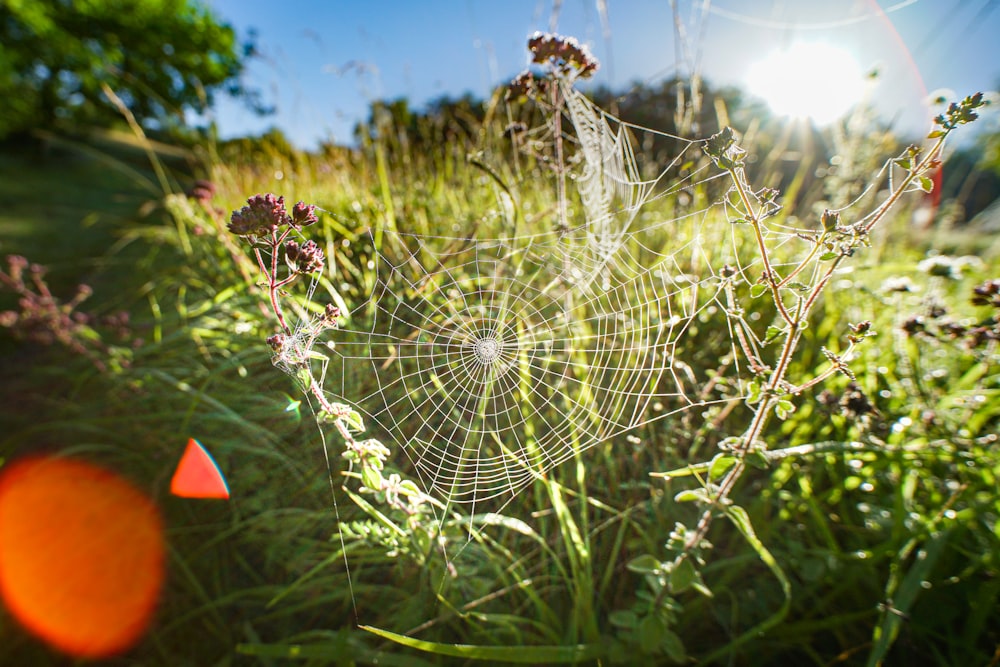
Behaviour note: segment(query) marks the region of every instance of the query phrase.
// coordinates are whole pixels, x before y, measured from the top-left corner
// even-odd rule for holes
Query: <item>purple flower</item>
[[[293,270],[299,273],[312,273],[321,269],[324,265],[324,255],[322,249],[312,240],[307,241],[301,245],[293,240],[289,240],[285,245],[286,259]]]
[[[316,205],[307,205],[300,200],[292,209],[292,217],[293,223],[297,226],[306,226],[316,223],[318,219],[315,213]]]
[[[240,211],[234,211],[228,226],[229,231],[240,236],[261,236],[272,232],[281,226],[291,224],[292,220],[285,209],[283,197],[276,197],[272,193],[256,195],[248,199],[248,205],[243,207]]]

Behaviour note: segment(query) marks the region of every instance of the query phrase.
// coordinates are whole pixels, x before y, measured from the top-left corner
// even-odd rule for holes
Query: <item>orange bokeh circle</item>
[[[152,617],[164,575],[165,551],[162,522],[155,506],[148,497],[115,473],[79,460],[56,457],[31,457],[11,463],[0,470],[0,595],[11,613],[29,630],[58,649],[77,657],[97,658],[113,655],[133,646],[146,628]]]

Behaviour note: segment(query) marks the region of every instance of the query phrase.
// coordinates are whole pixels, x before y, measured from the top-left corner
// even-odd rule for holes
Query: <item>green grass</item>
[[[813,314],[789,374],[804,379],[825,363],[820,348],[841,346],[847,323],[870,319],[878,333],[850,366],[877,411],[866,420],[847,417],[818,394],[845,392],[848,378],[838,376],[796,398],[797,410],[763,434],[774,455],[766,466],[749,471],[730,497],[736,506],[712,526],[703,565],[671,575],[662,566],[674,557],[676,522],[693,526],[701,511],[675,494],[700,488],[695,476],[649,477],[712,459],[718,442],[745,429],[750,410],[716,407],[639,428],[639,444],[604,443],[583,452],[525,490],[499,514],[449,517],[438,527],[391,512],[371,494],[349,495],[340,489],[340,442],[328,434],[341,525],[331,506],[331,486],[320,441],[307,409],[285,410],[298,390],[270,365],[264,339],[274,328],[258,306],[265,301],[251,257],[228,237],[223,222],[186,200],[151,191],[149,170],[95,169],[95,156],[69,152],[56,162],[3,156],[2,196],[12,202],[0,218],[0,249],[53,265],[57,285],[94,280],[96,307],[128,307],[145,341],[127,370],[102,376],[83,359],[5,342],[17,355],[18,378],[2,390],[7,406],[31,406],[0,438],[4,458],[42,447],[65,450],[117,469],[150,493],[164,511],[170,546],[170,574],[156,622],[144,640],[119,664],[394,664],[398,665],[589,661],[598,653],[605,664],[663,664],[680,653],[716,664],[988,664],[1000,642],[996,483],[1000,393],[995,346],[980,356],[955,341],[905,335],[900,324],[936,299],[962,322],[984,318],[987,312],[968,303],[971,286],[990,276],[986,264],[954,280],[931,277],[915,269],[928,247],[909,233],[904,214],[876,233],[874,248],[858,251],[851,271]],[[515,193],[526,226],[554,209],[547,170],[524,163],[511,167],[490,126],[481,145],[493,173],[441,151],[406,152],[390,142],[357,153],[212,164],[221,210],[237,209],[248,195],[272,190],[331,211],[310,235],[328,244],[361,239],[367,225],[395,224],[426,233],[454,234],[452,220],[474,230],[497,201],[497,179]],[[177,458],[190,435],[212,450],[230,481],[233,497],[227,504],[172,498],[166,489]],[[724,315],[703,317],[678,354],[702,373],[714,368],[730,346]],[[351,304],[366,295],[370,249],[357,242],[336,255],[331,283]],[[12,664],[55,664],[60,660],[3,618],[0,657]],[[724,217],[707,217],[699,230],[720,244],[733,229]],[[920,291],[888,294],[880,288],[887,277],[910,276]],[[171,215],[149,218],[135,215],[148,200]],[[428,543],[436,528],[448,545],[447,557]],[[672,218],[678,203],[670,196],[653,205]],[[389,467],[412,473],[398,450]],[[695,571],[714,597],[699,594]]]

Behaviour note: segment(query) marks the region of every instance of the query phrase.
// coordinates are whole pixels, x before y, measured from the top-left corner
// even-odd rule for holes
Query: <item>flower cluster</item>
[[[971,301],[973,305],[982,306],[988,305],[1000,309],[1000,279],[987,280],[973,288],[973,294]]]
[[[198,202],[204,206],[209,206],[216,193],[216,187],[213,182],[205,179],[197,179],[185,193],[186,196]]]
[[[971,268],[977,268],[982,265],[982,260],[974,256],[966,256],[954,257],[946,255],[934,255],[918,262],[917,269],[931,276],[955,280],[961,279],[966,269]]]
[[[535,77],[534,73],[529,70],[525,70],[513,79],[508,86],[506,93],[506,98],[509,99],[519,100],[528,97],[540,97],[544,96],[548,88],[548,80]]]
[[[599,68],[599,62],[590,52],[587,46],[579,43],[575,38],[537,31],[528,39],[528,47],[533,55],[533,62],[539,64],[549,64],[555,67],[557,71],[566,74],[575,71],[578,78],[587,78]]]
[[[864,424],[869,421],[869,415],[878,415],[878,412],[858,383],[851,381],[841,395],[829,390],[824,390],[818,397],[819,402],[828,409],[845,417],[850,420]]]
[[[978,118],[978,114],[975,110],[987,104],[982,93],[978,92],[973,95],[968,96],[958,103],[952,102],[944,113],[934,118],[934,123],[943,129],[931,133],[931,138],[938,136],[937,132],[949,131],[959,126],[972,122]]]
[[[528,40],[528,47],[532,55],[532,62],[549,67],[552,74],[569,79],[590,77],[599,67],[599,63],[586,46],[581,44],[574,38],[539,31],[534,33]],[[506,95],[507,99],[521,99],[525,97],[543,97],[549,89],[550,79],[536,76],[531,70],[525,70],[512,80],[508,87]]]
[[[971,304],[978,306],[990,306],[996,310],[993,315],[974,323],[956,320],[950,317],[946,307],[935,304],[930,305],[924,314],[914,315],[903,322],[901,328],[908,336],[936,339],[940,341],[961,341],[967,349],[975,350],[1000,341],[1000,279],[992,279],[975,286],[972,291]]]
[[[127,311],[101,317],[79,310],[79,306],[92,295],[92,289],[86,284],[79,285],[74,296],[69,301],[62,301],[52,293],[45,279],[45,267],[30,262],[22,256],[11,255],[7,257],[9,271],[0,270],[0,286],[18,295],[19,311],[0,311],[0,327],[8,328],[16,338],[43,345],[59,344],[88,359],[102,372],[108,370],[105,360],[109,356],[120,366],[126,366],[129,360],[120,356],[121,351],[109,347],[95,327],[110,333],[121,342],[130,342],[132,347],[138,347],[143,342],[139,338],[129,341],[132,335]]]
[[[239,236],[252,237],[260,237],[273,233],[280,227],[287,226],[296,229],[313,224],[317,221],[314,205],[308,205],[300,201],[293,208],[291,214],[286,210],[283,197],[276,197],[271,193],[255,195],[247,200],[247,205],[238,211],[233,212],[228,227],[229,231]]]
[[[311,239],[301,245],[292,239],[285,243],[285,253],[287,262],[294,272],[305,274],[317,272],[323,268],[325,259],[322,249]]]

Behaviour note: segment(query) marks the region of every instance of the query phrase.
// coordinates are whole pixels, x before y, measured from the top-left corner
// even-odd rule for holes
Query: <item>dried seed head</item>
[[[528,41],[528,47],[533,55],[533,63],[553,65],[560,72],[566,74],[575,71],[578,78],[586,78],[599,68],[599,62],[590,52],[587,46],[581,44],[574,38],[539,31],[533,34]]]
[[[875,409],[865,394],[856,383],[851,382],[840,399],[839,404],[842,414],[849,418],[856,418],[875,412]]]
[[[973,294],[971,301],[973,305],[989,305],[1000,309],[1000,279],[987,280],[973,288]]]

